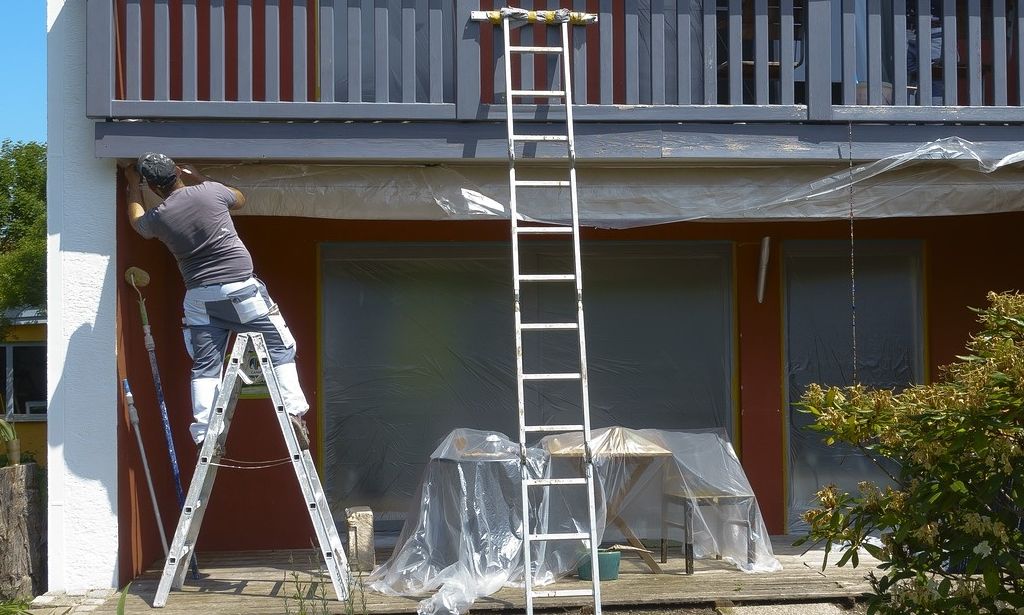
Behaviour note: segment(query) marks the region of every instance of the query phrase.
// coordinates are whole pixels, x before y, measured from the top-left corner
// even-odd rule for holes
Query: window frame
[[[14,405],[14,391],[15,387],[14,376],[14,348],[19,347],[40,347],[46,350],[46,343],[42,341],[2,341],[0,345],[0,351],[4,352],[5,362],[5,370],[3,376],[3,387],[1,391],[4,403],[3,412],[6,420],[10,422],[48,422],[48,403],[48,399],[34,400],[25,403],[30,404],[41,402],[47,411],[41,414],[30,414],[26,412],[16,413]]]

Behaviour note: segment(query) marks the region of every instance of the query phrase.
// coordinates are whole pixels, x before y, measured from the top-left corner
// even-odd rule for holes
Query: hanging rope
[[[222,458],[220,463],[210,463],[210,465],[224,468],[246,470],[256,470],[269,468],[291,463],[291,457],[286,457],[277,460],[255,461],[236,460],[227,458]]]
[[[848,143],[849,177],[848,197],[849,201],[849,242],[851,317],[852,354],[853,367],[852,374],[852,384],[856,384],[858,380],[857,368],[858,358],[857,354],[856,315],[856,294],[855,247],[854,222],[855,218],[854,195],[853,139],[852,122],[848,122]]]

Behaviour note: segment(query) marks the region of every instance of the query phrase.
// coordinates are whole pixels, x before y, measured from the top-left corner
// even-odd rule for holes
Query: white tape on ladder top
[[[195,545],[220,464],[239,393],[245,378],[242,373],[246,352],[254,352],[273,404],[273,408],[320,547],[320,554],[339,601],[344,601],[348,598],[349,576],[346,556],[314,463],[308,449],[301,448],[284,405],[282,394],[262,335],[258,333],[244,333],[237,336],[224,376],[185,502],[154,600],[153,607],[164,607],[171,589],[181,589],[190,554]]]
[[[520,8],[506,7],[499,10],[483,11],[471,11],[471,21],[487,21],[496,25],[500,24],[504,18],[525,23],[537,23],[554,25],[565,23],[572,25],[589,25],[598,22],[598,14],[572,11],[568,9],[544,10],[529,10]]]

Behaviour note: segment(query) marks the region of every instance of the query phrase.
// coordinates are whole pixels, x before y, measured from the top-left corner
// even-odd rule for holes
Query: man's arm
[[[197,185],[209,180],[204,176],[200,172],[190,165],[179,166],[179,175],[183,183],[187,186]],[[243,193],[235,187],[219,182],[227,188],[232,194],[234,198],[234,203],[228,208],[231,210],[236,210],[240,209],[245,205],[246,199]]]
[[[125,178],[128,184],[127,211],[130,223],[133,229],[141,235],[146,236],[139,228],[138,223],[145,213],[145,209],[143,202],[141,187],[141,177],[136,169],[134,165],[130,165],[123,167]]]

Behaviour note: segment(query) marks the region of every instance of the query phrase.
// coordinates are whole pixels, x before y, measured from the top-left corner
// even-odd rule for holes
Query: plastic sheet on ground
[[[371,589],[390,595],[420,596],[434,592],[419,604],[419,614],[464,614],[477,598],[489,595],[506,585],[523,584],[520,446],[501,433],[456,428],[435,450],[424,472],[416,506],[410,513],[391,557],[368,578]],[[591,444],[597,475],[597,501],[598,534],[606,539],[625,533],[629,540],[659,541],[665,537],[681,544],[684,534],[667,530],[662,513],[663,494],[690,501],[695,557],[720,556],[748,573],[779,570],[757,504],[744,473],[723,432],[697,431],[634,430],[615,427],[593,431]],[[584,488],[564,487],[547,491],[531,503],[532,532],[586,532],[588,515]],[[578,433],[544,437],[538,445],[525,450],[530,477],[578,476],[584,446]],[[535,543],[531,552],[534,585],[545,585],[573,572],[588,552],[582,542]],[[668,513],[680,522],[682,513]]]

